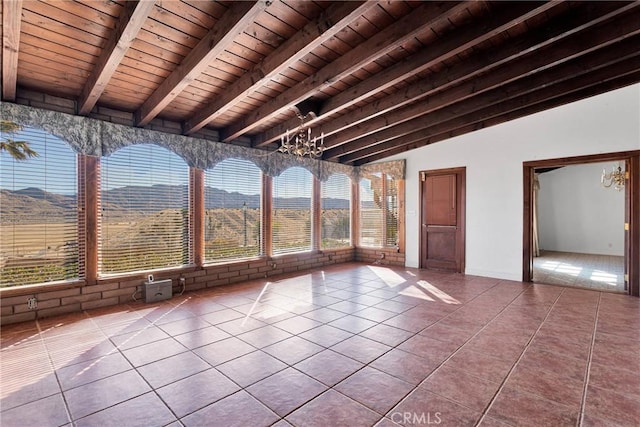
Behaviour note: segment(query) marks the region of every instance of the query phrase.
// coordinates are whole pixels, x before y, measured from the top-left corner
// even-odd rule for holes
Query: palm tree
[[[4,137],[4,134],[13,134],[18,131],[22,130],[22,126],[14,122],[4,120],[0,120],[0,133],[3,134],[3,139],[0,139],[0,152],[5,151],[16,160],[21,161],[33,157],[39,157],[38,153],[30,148],[29,143],[25,141],[16,141],[12,138]]]

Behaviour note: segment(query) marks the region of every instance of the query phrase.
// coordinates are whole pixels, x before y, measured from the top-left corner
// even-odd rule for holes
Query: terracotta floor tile
[[[266,323],[259,320],[248,317],[243,317],[241,318],[222,323],[216,324],[216,327],[232,335],[238,335],[244,333],[263,327],[267,325]]]
[[[188,349],[172,338],[168,338],[163,340],[157,341],[130,349],[122,352],[134,367],[138,367],[144,365],[181,353],[186,352]]]
[[[88,427],[99,426],[106,427],[111,426],[115,427],[124,426],[164,426],[176,420],[175,416],[171,412],[158,397],[155,393],[151,392],[126,401],[75,421],[75,426],[80,427]]]
[[[184,319],[159,325],[160,329],[164,330],[168,334],[173,336],[185,333],[204,328],[212,326],[210,324],[200,317],[191,317]]]
[[[200,316],[205,320],[213,325],[215,325],[244,317],[244,314],[230,308],[224,308],[226,309],[216,311],[205,315]]]
[[[582,400],[582,394],[584,387],[584,378],[577,378],[559,374],[552,371],[522,368],[518,363],[513,371],[507,380],[506,385],[528,393],[536,395],[566,406],[579,410]]]
[[[499,392],[499,394],[487,413],[491,417],[515,426],[528,426],[532,425],[545,426],[576,426],[578,419],[579,409],[574,409],[534,395],[510,387],[506,387]]]
[[[614,361],[616,366],[620,368],[638,372],[638,353],[632,345],[628,347],[623,348],[611,346],[607,343],[596,341],[593,347],[592,358],[592,363],[607,365]]]
[[[402,402],[387,413],[387,417],[398,424],[407,426],[416,425],[434,425],[451,427],[468,426],[474,426],[481,416],[481,412],[476,412],[468,408],[455,403],[423,388],[417,388]]]
[[[238,338],[252,345],[257,348],[262,348],[283,340],[292,337],[291,333],[285,331],[272,325],[267,325],[248,332],[237,335]]]
[[[300,337],[313,342],[324,347],[330,347],[353,336],[353,334],[344,330],[325,324],[300,334]]]
[[[416,385],[426,378],[429,374],[439,366],[441,362],[439,359],[431,357],[421,357],[396,348],[391,350],[374,361],[369,365],[375,368],[411,384]]]
[[[360,333],[359,335],[390,346],[396,346],[414,335],[413,333],[397,328],[383,324],[379,324]]]
[[[29,376],[16,374],[12,375],[8,374],[5,369],[2,369],[2,387],[0,388],[2,397],[0,403],[3,411],[59,393],[61,391],[55,376],[52,370],[48,369],[46,371],[40,370],[29,372]]]
[[[437,354],[450,355],[458,348],[458,344],[454,342],[447,342],[433,339],[423,335],[415,335],[398,346],[399,349],[418,355],[422,355],[432,353]]]
[[[175,339],[188,349],[193,349],[207,345],[231,337],[231,335],[214,326],[211,326],[206,328],[200,329],[190,332],[174,336]]]
[[[189,352],[185,352],[142,366],[137,369],[138,373],[143,376],[148,383],[155,389],[202,371],[212,367],[193,353]]]
[[[551,333],[540,331],[533,339],[529,347],[556,353],[559,353],[569,357],[587,360],[589,355],[589,350],[591,346],[591,340],[579,335],[575,335]]]
[[[391,318],[384,321],[383,323],[387,325],[405,330],[413,333],[417,333],[421,331],[425,328],[429,326],[437,321],[437,319],[425,319],[417,317],[412,316],[408,316],[403,313]]]
[[[369,307],[355,313],[354,315],[360,317],[376,322],[381,322],[389,319],[396,316],[397,313],[390,311],[384,310],[380,308],[374,307]]]
[[[509,361],[516,361],[525,349],[526,343],[522,343],[499,335],[494,335],[486,334],[481,336],[477,335],[466,343],[462,348],[491,355],[492,356]]]
[[[133,332],[129,332],[121,335],[112,336],[110,339],[117,348],[122,351],[164,339],[169,338],[168,334],[156,326],[149,324],[149,326]]]
[[[11,409],[6,409],[3,401],[1,417],[3,427],[47,426],[60,426],[68,424],[69,420],[62,395],[58,393],[48,397]]]
[[[186,427],[197,427],[209,425],[215,420],[216,425],[228,427],[244,427],[248,426],[257,427],[266,427],[272,425],[279,417],[257,400],[244,391],[240,391],[200,410],[186,417],[181,420]]]
[[[64,392],[65,397],[70,413],[74,420],[114,405],[150,391],[149,387],[139,374],[131,370],[84,385]]]
[[[346,314],[352,314],[362,310],[368,307],[368,305],[362,304],[352,300],[341,300],[340,302],[327,306],[327,308],[332,310],[339,311]],[[357,298],[358,294],[354,294]]]
[[[349,300],[356,303],[365,305],[370,306],[375,306],[375,305],[380,303],[386,301],[385,299],[369,295],[359,295]],[[382,309],[384,307],[378,307]]]
[[[519,368],[536,372],[542,370],[550,372],[556,375],[569,377],[576,380],[583,381],[585,377],[587,362],[583,359],[568,357],[560,353],[546,351],[540,347],[532,347],[526,350],[522,358],[518,363]]]
[[[591,364],[589,375],[589,385],[605,390],[617,392],[628,396],[640,400],[640,372],[637,368],[640,363],[637,359],[636,365],[625,366],[625,369],[619,369],[615,367],[596,363]],[[626,369],[627,367],[632,369]]]
[[[193,350],[195,353],[213,366],[216,366],[223,363],[249,353],[254,351],[256,348],[234,337],[231,337]]]
[[[125,357],[118,352],[98,358],[80,363],[67,366],[56,370],[57,377],[63,391],[104,378],[126,371],[131,370],[133,367]]]
[[[391,347],[375,341],[356,335],[331,347],[332,350],[359,361],[362,363],[369,363],[391,349]]]
[[[346,314],[342,312],[325,307],[320,308],[310,312],[304,313],[303,316],[323,323],[327,323],[342,317],[346,316]]]
[[[242,387],[246,387],[271,375],[286,368],[287,365],[275,358],[262,351],[258,350],[227,362],[217,366],[217,369]]]
[[[283,417],[326,390],[326,386],[306,375],[292,368],[288,368],[273,375],[259,382],[254,384],[246,389],[250,394],[259,400],[277,414]]]
[[[346,315],[327,324],[347,331],[352,333],[357,334],[376,325],[378,323],[366,319],[351,315]]]
[[[323,323],[306,317],[301,316],[297,316],[272,324],[274,326],[292,334],[296,335],[314,328],[321,325]]]
[[[241,388],[215,369],[209,369],[163,387],[156,390],[160,397],[179,418],[198,410],[229,395],[238,391]]]
[[[396,301],[390,300],[385,300],[375,305],[375,307],[385,310],[395,312],[396,314],[400,314],[408,310],[413,307],[413,305]]]
[[[413,385],[373,368],[367,366],[350,376],[332,388],[355,400],[382,415],[388,411],[413,389]],[[380,390],[384,390],[383,394]]]
[[[295,368],[328,386],[333,386],[355,372],[362,368],[364,364],[331,350],[324,350],[293,366]]]
[[[292,365],[301,361],[323,350],[325,348],[297,336],[292,337],[287,339],[261,349],[266,352],[287,364]]]
[[[380,417],[380,415],[351,399],[333,390],[329,390],[286,417],[286,420],[294,426],[317,427],[362,427],[374,425]]]
[[[469,340],[475,333],[475,332],[444,325],[439,322],[428,327],[420,332],[420,335],[433,339],[449,343],[460,346]]]
[[[459,371],[448,366],[444,365],[425,380],[419,387],[451,400],[478,412],[483,412],[498,390],[500,383],[493,382],[473,376],[464,371]]]
[[[445,365],[452,369],[467,372],[472,375],[494,382],[501,383],[507,375],[513,366],[514,361],[508,361],[483,353],[463,348],[454,354],[450,359],[445,362]]]
[[[637,426],[640,419],[640,399],[626,394],[603,389],[592,385],[588,385],[584,410],[585,416],[585,420],[601,419],[606,421],[605,425]],[[586,424],[594,425],[593,420]]]

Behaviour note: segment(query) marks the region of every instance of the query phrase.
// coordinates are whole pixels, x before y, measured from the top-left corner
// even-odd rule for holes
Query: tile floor
[[[534,281],[542,283],[601,290],[612,292],[626,293],[624,281],[624,256],[599,255],[551,251],[541,251],[540,257],[533,257],[534,268],[533,275]]]
[[[389,426],[393,425],[488,426],[637,426],[640,421],[640,299],[617,294],[354,263],[281,278],[274,282],[258,281],[177,296],[165,303],[152,305],[138,303],[4,327],[1,336],[1,426],[289,426]]]

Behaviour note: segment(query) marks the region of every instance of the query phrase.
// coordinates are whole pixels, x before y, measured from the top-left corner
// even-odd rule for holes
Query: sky
[[[53,193],[71,195],[76,194],[76,156],[73,150],[63,141],[57,137],[35,128],[26,127],[15,135],[1,134],[2,139],[9,137],[19,141],[27,141],[40,156],[22,161],[16,161],[4,151],[0,152],[0,188],[14,191],[31,187],[37,187]],[[106,190],[131,185],[165,184],[169,185],[184,184],[188,183],[188,169],[185,162],[176,154],[164,148],[150,144],[141,144],[124,148],[102,159],[102,189]],[[260,169],[248,160],[230,159],[220,163],[206,172],[205,185],[211,186],[215,182],[226,191],[247,194],[259,194],[261,186]],[[277,196],[292,197],[310,196],[312,178],[310,172],[299,167],[294,167],[283,172],[278,181],[286,180],[290,191]],[[338,182],[347,183],[343,178],[332,177],[323,190],[323,197],[342,198],[349,198],[349,191],[336,185]],[[53,165],[55,165],[55,172],[51,174]],[[247,179],[239,179],[240,175]]]

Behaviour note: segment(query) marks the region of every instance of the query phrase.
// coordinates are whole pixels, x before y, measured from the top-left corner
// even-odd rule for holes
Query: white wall
[[[539,241],[541,249],[568,252],[624,256],[624,219],[625,193],[612,188],[605,188],[599,183],[603,168],[610,172],[612,167],[617,167],[617,162],[608,162],[568,166],[538,175],[540,186],[538,207]]]
[[[466,218],[466,273],[477,275],[516,280],[521,280],[522,274],[523,187],[522,162],[526,161],[640,149],[640,83],[632,86],[454,138],[394,156],[387,160],[404,158],[407,162],[406,179],[406,266],[419,267],[419,219],[419,171],[424,170],[454,167],[466,167],[467,191]]]

